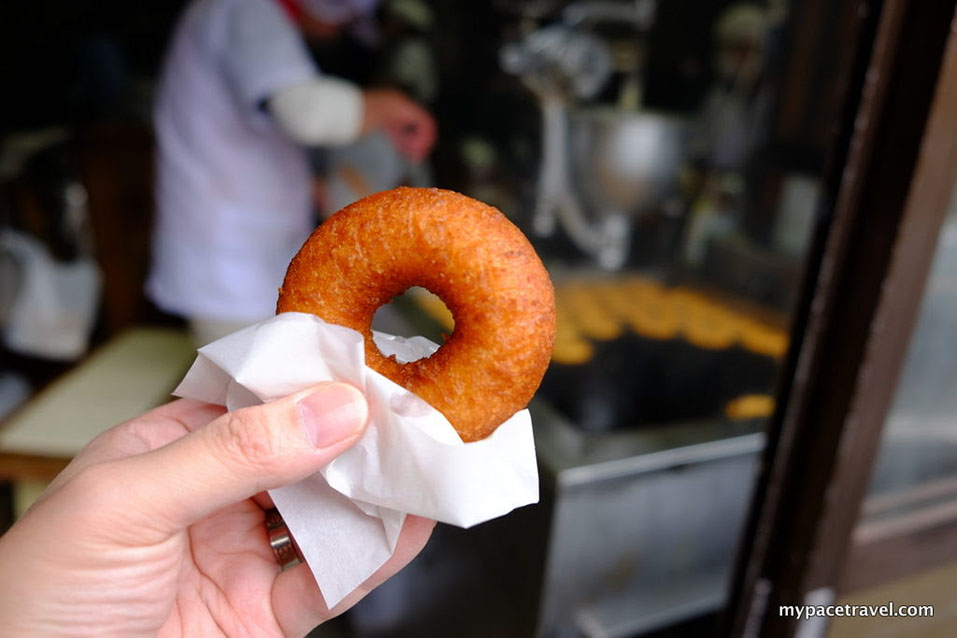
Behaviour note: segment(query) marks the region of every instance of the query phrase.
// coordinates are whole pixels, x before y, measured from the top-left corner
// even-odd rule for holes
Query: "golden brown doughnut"
[[[327,322],[353,328],[365,336],[366,365],[418,395],[444,414],[465,442],[482,439],[528,403],[539,385],[552,353],[556,327],[554,292],[547,271],[523,233],[494,208],[452,191],[403,187],[361,199],[329,218],[312,234],[291,262],[279,295],[277,312],[295,311],[313,313]],[[413,285],[426,288],[442,298],[454,317],[454,330],[435,354],[404,365],[382,355],[372,340],[371,324],[374,311]]]

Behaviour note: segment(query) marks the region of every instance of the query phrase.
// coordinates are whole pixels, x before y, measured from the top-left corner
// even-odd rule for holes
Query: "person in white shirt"
[[[384,89],[363,91],[348,82],[320,74],[308,53],[303,32],[332,34],[349,27],[369,32],[370,16],[378,0],[197,0],[186,9],[175,32],[164,65],[155,108],[157,148],[156,219],[153,232],[151,271],[146,284],[147,294],[161,310],[187,318],[198,346],[273,314],[278,290],[288,263],[313,228],[312,175],[304,146],[345,145],[373,130],[383,130],[398,150],[415,162],[424,160],[436,138],[436,126],[430,114],[400,92]]]

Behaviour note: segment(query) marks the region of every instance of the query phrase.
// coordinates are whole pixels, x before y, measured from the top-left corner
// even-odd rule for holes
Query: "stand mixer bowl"
[[[674,116],[648,111],[626,111],[608,108],[574,109],[569,114],[572,158],[571,159],[574,187],[593,216],[622,215],[637,216],[655,212],[666,199],[676,191],[685,153],[687,126],[684,120]]]

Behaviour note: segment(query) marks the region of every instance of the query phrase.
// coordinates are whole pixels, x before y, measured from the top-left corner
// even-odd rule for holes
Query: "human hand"
[[[433,117],[423,108],[399,91],[388,89],[372,89],[364,91],[364,108],[361,135],[377,129],[384,130],[398,150],[414,162],[420,162],[427,156],[435,142],[437,135],[437,128]]]
[[[0,540],[0,611],[4,632],[18,636],[158,636],[212,635],[299,636],[347,609],[409,562],[425,545],[435,522],[409,515],[393,557],[364,584],[331,610],[327,608],[306,564],[281,571],[267,540],[264,511],[272,506],[265,490],[303,480],[351,446],[365,430],[369,408],[358,389],[343,383],[327,383],[271,403],[227,413],[221,407],[190,400],[175,401],[110,430],[91,442],[51,484],[37,502]]]

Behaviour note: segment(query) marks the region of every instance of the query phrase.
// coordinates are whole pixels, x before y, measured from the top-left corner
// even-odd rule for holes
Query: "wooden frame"
[[[945,185],[954,184],[957,174],[957,37],[950,35],[941,75],[901,227],[895,259],[886,281],[885,300],[875,322],[892,330],[895,338],[875,341],[870,357],[873,366],[892,366],[897,370],[903,365],[908,335],[914,324],[933,256],[926,247],[934,244],[953,192]],[[957,558],[957,479],[950,478],[920,485],[908,491],[864,502],[865,513],[905,506],[911,511],[893,519],[860,523],[854,530],[839,589],[844,592],[875,585]],[[862,395],[891,398],[893,389],[872,376],[860,386]],[[885,402],[873,401],[861,407],[861,419],[872,419],[880,416],[867,412],[888,407]]]
[[[787,363],[779,410],[769,427],[769,442],[737,566],[724,633],[737,636],[789,636],[797,630],[796,619],[777,616],[777,606],[833,600],[879,444],[883,426],[916,317],[939,229],[946,212],[954,177],[953,139],[957,129],[953,116],[953,41],[947,49],[954,4],[941,0],[890,0],[882,5],[863,3],[857,62],[850,64],[848,115],[839,127],[833,164],[826,181],[825,217],[833,209],[832,221],[821,238],[821,260],[808,272],[802,304],[798,311],[793,351]],[[859,551],[899,534],[915,534],[914,526],[860,538]],[[948,61],[941,74],[946,48]]]

